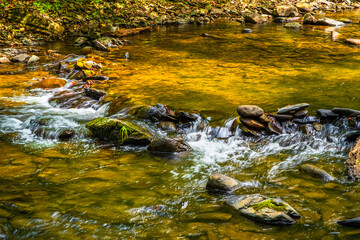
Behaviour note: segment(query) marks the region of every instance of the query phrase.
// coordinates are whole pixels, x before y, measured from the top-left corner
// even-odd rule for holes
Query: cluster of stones
[[[234,194],[227,198],[226,205],[230,207],[231,210],[241,215],[252,219],[270,224],[279,225],[290,225],[296,223],[297,219],[301,218],[300,214],[286,202],[278,198],[272,198],[260,194],[238,195]],[[233,178],[218,173],[210,176],[208,180],[206,188],[210,191],[215,191],[219,193],[226,193],[228,194],[238,189],[242,186],[241,182]]]
[[[7,49],[2,49],[0,55],[0,66],[1,64],[20,63],[25,64],[28,66],[32,66],[37,63],[40,59],[38,56],[33,54],[34,53],[39,51],[35,49],[19,49],[9,48]]]

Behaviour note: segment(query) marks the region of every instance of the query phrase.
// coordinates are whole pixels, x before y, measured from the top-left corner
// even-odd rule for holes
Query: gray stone
[[[323,122],[328,121],[332,121],[339,117],[339,115],[330,110],[326,109],[318,109],[317,112],[317,117]]]
[[[328,18],[322,18],[324,19],[320,19],[316,21],[316,25],[329,26],[341,26],[345,25],[345,23],[338,21]]]
[[[271,224],[282,225],[287,225],[294,224],[295,220],[302,217],[297,213],[295,209],[285,202],[280,199],[276,199],[267,197],[259,194],[250,194],[252,195],[232,196],[226,201],[227,205],[228,205],[242,215],[257,220]]]
[[[27,61],[30,57],[29,55],[25,54],[20,54],[18,55],[17,55],[12,58],[11,59],[12,62],[20,62],[22,63]]]
[[[293,118],[303,118],[307,116],[308,115],[308,111],[305,109],[295,112],[293,116],[295,117]]]
[[[207,183],[206,188],[210,190],[230,191],[232,191],[240,187],[240,182],[237,180],[233,178],[226,176],[222,174],[216,173],[217,174],[212,174],[209,178]]]
[[[306,108],[310,106],[308,103],[300,103],[298,104],[286,106],[280,109],[279,109],[277,113],[280,114],[287,114],[292,112],[296,112]]]
[[[241,105],[237,107],[237,113],[241,116],[246,118],[247,117],[251,118],[258,117],[259,117],[264,114],[264,110],[259,107],[254,105]]]
[[[346,108],[334,108],[333,107],[332,112],[341,116],[347,116],[351,117],[360,115],[360,111],[355,110]]]
[[[304,164],[299,167],[299,169],[302,171],[308,173],[313,176],[319,178],[323,179],[325,181],[334,181],[336,178],[331,175],[325,171],[313,165],[309,164]]]
[[[40,58],[38,56],[34,55],[32,55],[27,62],[28,65],[30,65],[34,64],[40,60]]]

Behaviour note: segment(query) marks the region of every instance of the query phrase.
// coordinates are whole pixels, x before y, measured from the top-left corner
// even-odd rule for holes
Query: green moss
[[[281,203],[275,203],[275,201],[273,199],[269,198],[268,199],[252,205],[251,207],[256,211],[260,210],[264,208],[267,208],[272,209],[278,211],[286,211],[286,205],[285,205]]]
[[[133,124],[129,122],[121,120],[105,118],[101,117],[102,118],[97,118],[93,120],[86,124],[86,126],[91,132],[93,137],[100,139],[100,140],[111,141],[121,145],[123,144],[146,145],[150,143],[153,138],[153,136],[146,131],[140,127]]]

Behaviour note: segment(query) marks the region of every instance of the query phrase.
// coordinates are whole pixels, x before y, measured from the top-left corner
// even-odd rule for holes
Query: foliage
[[[129,134],[131,134],[131,130],[124,125],[123,125],[120,130],[121,136],[121,143],[125,142],[129,137]]]

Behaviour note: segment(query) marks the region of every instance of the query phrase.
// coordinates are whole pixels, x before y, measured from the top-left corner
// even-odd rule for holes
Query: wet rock
[[[245,22],[250,23],[257,24],[265,22],[265,20],[260,14],[256,13],[245,13],[243,16],[245,20]]]
[[[12,58],[11,59],[12,62],[18,62],[23,63],[27,61],[30,57],[29,55],[25,54],[20,54],[18,55],[17,55]]]
[[[83,79],[84,81],[91,80],[101,81],[105,81],[109,80],[109,77],[105,76],[102,76],[96,75],[94,76],[86,77]]]
[[[262,133],[259,131],[251,129],[247,127],[243,124],[240,122],[238,126],[239,126],[239,127],[245,134],[250,135],[256,137],[258,137],[262,136]]]
[[[264,114],[259,117],[259,121],[267,126],[267,125],[270,121],[267,115]]]
[[[349,38],[345,40],[345,42],[352,45],[356,45],[359,46],[360,44],[360,39]]]
[[[345,116],[352,117],[360,115],[360,111],[355,110],[346,108],[334,108],[333,107],[332,112],[341,116]]]
[[[166,131],[176,132],[177,130],[176,124],[175,123],[170,121],[165,121],[167,122],[161,122],[156,126]]]
[[[350,150],[348,157],[346,161],[347,169],[347,173],[350,178],[355,181],[359,181],[360,179],[360,139],[358,138],[356,142],[352,148]]]
[[[253,129],[256,130],[262,130],[266,128],[263,124],[253,119],[249,118],[244,118],[240,117],[240,121],[248,127]]]
[[[308,173],[313,176],[317,178],[320,178],[325,181],[334,181],[335,179],[334,177],[325,171],[313,165],[309,164],[304,164],[299,167],[299,169],[302,171]]]
[[[291,18],[287,17],[275,17],[273,21],[277,23],[285,23],[298,22],[300,21],[300,17],[295,17]]]
[[[273,12],[269,9],[265,7],[261,7],[261,12],[264,14],[268,15],[272,15]]]
[[[11,62],[7,57],[6,57],[1,57],[0,60],[0,64],[12,63]]]
[[[271,224],[280,225],[290,225],[296,223],[295,219],[301,218],[301,216],[297,213],[295,209],[285,202],[280,199],[276,199],[267,197],[259,194],[250,194],[252,195],[234,196],[230,198],[226,201],[228,205],[242,215],[263,222]]]
[[[299,15],[298,9],[296,7],[287,5],[283,5],[281,6],[277,6],[274,10],[273,14],[274,16],[285,17],[295,17]]]
[[[210,176],[209,175],[208,181],[206,187],[208,190],[225,191],[232,191],[238,189],[240,186],[240,182],[237,180],[233,178],[226,176],[222,174],[217,173]]]
[[[341,34],[335,31],[331,31],[331,40],[333,41],[337,40],[340,35]]]
[[[339,115],[330,110],[326,109],[318,109],[317,112],[317,116],[320,120],[322,122],[329,122],[334,121],[337,117],[338,119]]]
[[[27,62],[27,65],[31,65],[34,64],[40,60],[40,58],[38,56],[34,55],[32,55]]]
[[[176,116],[177,117],[179,122],[184,123],[188,123],[197,121],[200,117],[196,114],[186,112],[182,111],[181,111],[177,113]]]
[[[301,103],[299,104],[291,105],[284,107],[280,109],[279,109],[277,113],[280,114],[288,114],[290,113],[299,111],[304,109],[310,106],[308,103]]]
[[[301,125],[301,130],[303,134],[307,135],[311,135],[312,133],[312,128],[308,125],[303,125],[302,127]]]
[[[297,119],[295,119],[291,120],[295,123],[304,124],[312,124],[316,122],[319,122],[319,119],[315,118],[317,117],[312,116],[308,116],[303,118]]]
[[[293,118],[293,116],[289,114],[272,114],[271,116],[275,118],[280,121],[285,121],[292,120]]]
[[[283,133],[283,129],[280,124],[276,121],[276,119],[270,116],[268,116],[268,117],[270,121],[268,125],[266,130],[267,130],[268,133],[273,134],[281,134]]]
[[[303,20],[303,24],[307,24],[314,25],[316,24],[317,20],[314,16],[309,13],[307,13],[306,15],[305,13]]]
[[[67,81],[63,79],[53,78],[43,78],[38,82],[33,84],[32,87],[33,88],[40,88],[45,89],[58,88],[62,87],[66,85]]]
[[[135,115],[139,118],[142,119],[146,119],[150,120],[154,122],[165,121],[172,121],[177,122],[177,117],[169,113],[167,107],[161,104],[158,104],[154,106],[144,106],[139,109],[138,110]]]
[[[93,120],[87,123],[86,126],[91,132],[93,137],[106,141],[111,141],[117,144],[122,145],[147,145],[151,143],[154,137],[144,129],[130,122],[116,119],[112,119],[100,117]]]
[[[297,22],[289,22],[291,23],[287,23],[283,25],[283,27],[288,28],[301,28],[302,26],[303,25]]]
[[[91,88],[85,88],[85,95],[93,99],[98,100],[99,100],[105,96],[107,94],[104,91],[98,90]]]
[[[242,124],[240,120],[240,116],[239,118],[236,118],[233,122],[230,129],[232,133],[235,133],[236,130],[239,125]]]
[[[296,5],[297,9],[302,12],[311,12],[313,8],[309,3],[302,2],[298,2]]]
[[[359,130],[355,130],[353,131],[347,132],[343,137],[347,140],[345,141],[354,142],[360,137],[360,132]]]
[[[76,46],[80,46],[84,45],[88,43],[88,38],[84,37],[79,37],[75,39],[74,44]]]
[[[253,30],[249,28],[246,28],[242,30],[242,33],[252,33],[253,31]]]
[[[316,21],[316,25],[329,26],[341,26],[345,25],[345,23],[338,21],[328,18],[322,18],[324,19],[320,19]]]
[[[345,220],[339,221],[337,223],[344,226],[355,227],[359,228],[360,226],[360,217],[358,217],[354,218]]]
[[[318,132],[321,132],[323,126],[322,125],[322,124],[316,122],[314,123],[313,124],[314,129]]]
[[[305,109],[295,112],[293,116],[295,117],[293,118],[303,118],[307,116],[308,115],[308,111]]]
[[[155,152],[164,152],[168,153],[179,152],[186,152],[192,150],[191,146],[181,138],[162,138],[160,139],[156,139],[147,147],[148,151]]]
[[[264,114],[264,110],[259,107],[254,105],[241,105],[237,107],[237,113],[241,116],[245,118],[254,118],[259,117]]]
[[[123,110],[126,109],[132,108],[135,105],[132,99],[126,96],[120,96],[118,97],[110,103],[105,113],[105,116],[111,116],[118,113]]]
[[[60,132],[58,136],[58,139],[62,141],[68,141],[75,136],[75,131],[73,130],[64,130]]]

